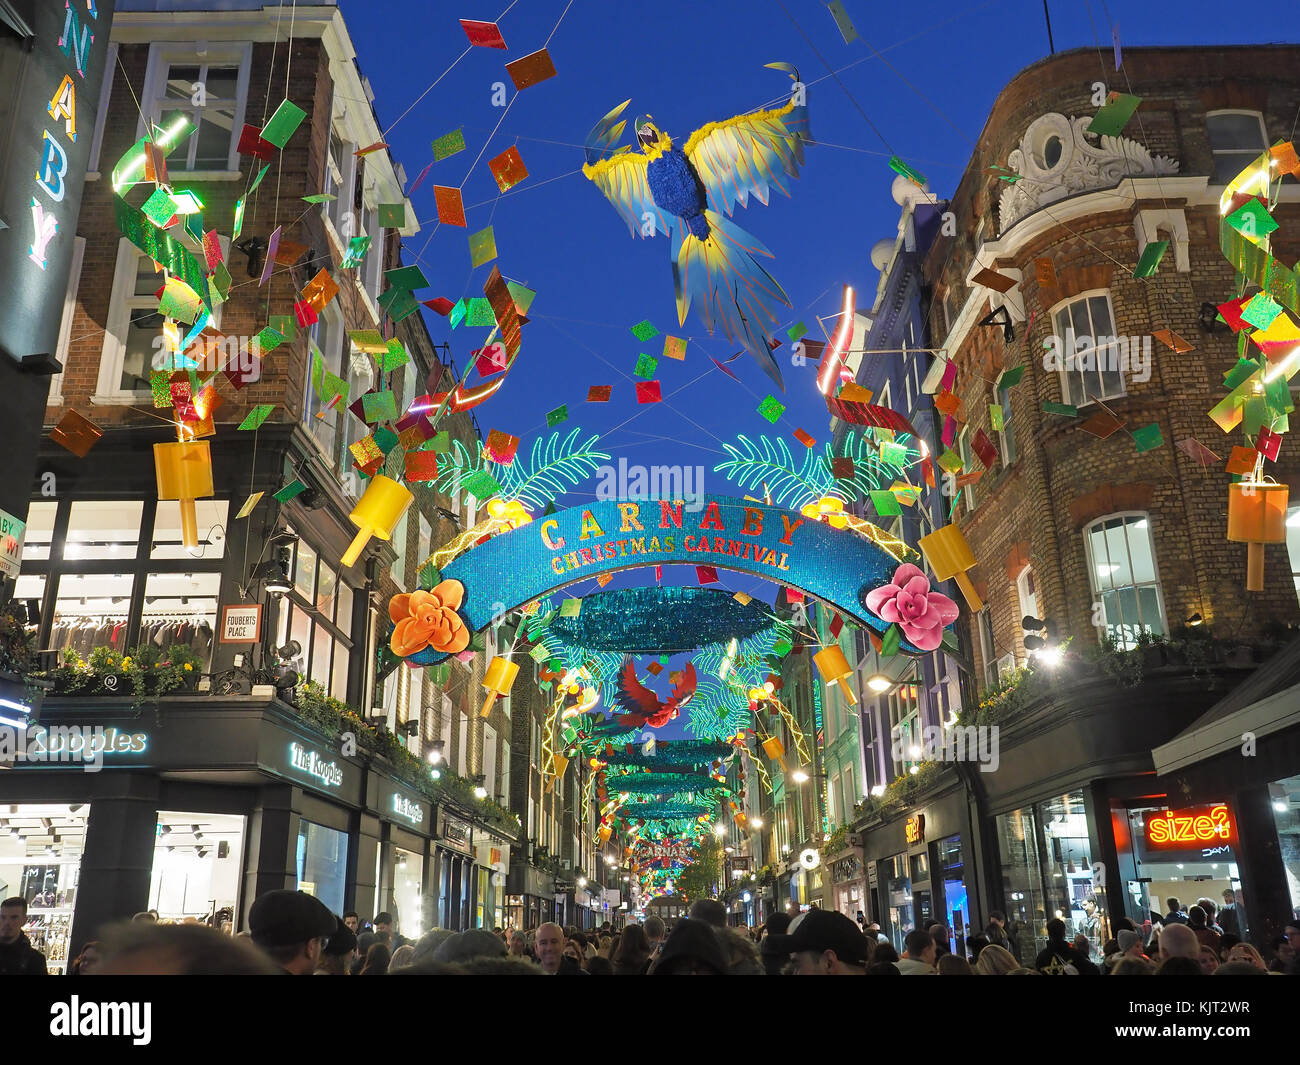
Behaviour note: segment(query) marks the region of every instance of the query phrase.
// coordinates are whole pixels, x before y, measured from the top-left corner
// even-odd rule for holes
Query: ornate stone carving
[[[1180,163],[1173,158],[1152,154],[1141,144],[1127,137],[1089,136],[1084,133],[1091,117],[1068,118],[1056,112],[1038,117],[1027,129],[1018,147],[1008,155],[1008,166],[1021,177],[1004,190],[999,201],[999,235],[1003,234],[1024,217],[1047,205],[1081,193],[1115,187],[1124,177],[1147,177],[1177,174]]]

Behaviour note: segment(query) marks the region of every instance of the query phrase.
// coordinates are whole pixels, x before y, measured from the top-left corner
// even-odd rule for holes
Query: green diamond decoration
[[[1078,413],[1077,407],[1067,404],[1057,403],[1048,401],[1043,403],[1043,408],[1044,413],[1054,414],[1065,417],[1075,417]]]
[[[880,457],[883,462],[889,465],[901,467],[907,463],[908,449],[905,445],[894,442],[885,442],[880,445]]]
[[[493,310],[486,297],[475,297],[469,300],[469,307],[466,319],[466,324],[472,327],[490,327],[496,324]]]
[[[466,316],[468,308],[467,301],[462,297],[452,308],[449,314],[450,327],[454,329],[459,326]]]
[[[644,342],[658,335],[659,331],[649,320],[645,320],[629,328],[631,333],[639,340]]]
[[[496,258],[498,253],[494,233],[494,228],[489,225],[482,230],[470,235],[468,239],[472,267],[476,268]]]
[[[895,155],[890,157],[889,164],[890,168],[910,181],[920,187],[925,185],[926,179],[924,175],[909,166]]]
[[[1241,319],[1260,329],[1267,329],[1283,310],[1282,305],[1273,300],[1271,296],[1264,292],[1259,292],[1244,306],[1241,312]]]
[[[261,132],[261,138],[277,148],[282,149],[307,115],[305,111],[286,99],[279,106]]]
[[[1023,376],[1025,369],[1025,365],[1021,364],[1003,371],[999,378],[996,387],[997,392],[1013,387],[1019,383]]]
[[[567,404],[561,406],[549,412],[546,417],[548,428],[553,427],[568,420]]]
[[[274,409],[274,404],[261,404],[253,407],[238,427],[238,430],[248,431],[257,429],[263,424]]]
[[[801,321],[791,326],[787,331],[787,336],[790,342],[795,343],[807,334],[807,326]]]
[[[379,367],[382,372],[389,372],[407,364],[410,360],[409,355],[400,340],[395,338],[388,341],[386,352],[379,356]]]
[[[1273,219],[1259,199],[1252,199],[1226,217],[1227,224],[1248,239],[1256,239],[1264,237],[1278,228],[1278,223]]]
[[[507,286],[519,314],[526,315],[537,293],[513,281],[508,281]]]
[[[307,489],[307,485],[300,480],[295,479],[274,493],[273,497],[279,502],[283,504],[288,502]]]
[[[657,366],[657,359],[653,356],[644,353],[640,353],[634,371],[636,376],[646,380],[653,379]]]
[[[461,483],[461,488],[481,502],[489,499],[501,493],[501,485],[490,475],[481,470],[475,472],[464,478]]]
[[[260,331],[255,338],[259,346],[258,350],[263,357],[282,345],[286,341],[284,335],[268,326]]]
[[[432,141],[432,148],[435,161],[441,161],[454,155],[466,149],[466,144],[462,129],[458,128]]]
[[[374,431],[372,435],[375,442],[386,457],[399,442],[399,435],[392,430],[386,427],[379,427]]]
[[[884,517],[899,516],[902,512],[901,507],[897,499],[891,491],[885,490],[872,490],[869,494],[874,508],[879,516]]]
[[[437,454],[445,454],[451,451],[451,444],[449,431],[443,430],[437,433],[430,442],[428,449],[433,451]]]
[[[779,420],[786,409],[784,405],[775,399],[773,395],[768,395],[760,404],[757,409],[757,413],[773,424]]]
[[[159,228],[163,228],[176,213],[176,204],[172,197],[165,191],[159,187],[144,203],[141,208],[142,212]]]
[[[1159,424],[1154,422],[1148,425],[1133,431],[1132,436],[1138,453],[1142,453],[1162,447],[1164,440]]]
[[[1169,241],[1150,241],[1144,248],[1133,274],[1134,279],[1142,279],[1152,276],[1156,273],[1169,245]]]

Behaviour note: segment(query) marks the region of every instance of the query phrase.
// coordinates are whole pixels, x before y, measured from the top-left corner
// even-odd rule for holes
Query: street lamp
[[[895,681],[883,674],[878,673],[869,677],[866,681],[868,688],[875,693],[882,694],[890,690],[895,685]]]
[[[727,833],[727,827],[720,823],[713,826],[713,831],[716,836],[720,838],[724,837]]]
[[[762,819],[758,817],[753,817],[750,822],[754,828],[760,830],[764,827],[764,823]]]
[[[792,778],[795,782],[800,784],[805,783],[809,780],[809,775],[803,768],[796,768],[792,774]]]

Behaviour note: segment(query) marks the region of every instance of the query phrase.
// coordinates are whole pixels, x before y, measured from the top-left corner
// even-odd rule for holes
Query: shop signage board
[[[252,605],[223,605],[222,611],[219,642],[226,644],[256,644],[261,637],[262,604]]]
[[[925,814],[916,814],[906,819],[905,825],[905,835],[906,841],[909,845],[923,843],[925,839]]]
[[[343,783],[343,770],[337,759],[328,758],[315,749],[294,741],[289,744],[288,753],[288,763],[291,769],[312,778],[315,785],[329,788],[337,788]]]
[[[371,776],[378,788],[371,800],[381,819],[413,829],[423,834],[428,834],[432,804],[427,798],[401,788],[394,782],[376,773]]]
[[[1165,851],[1176,850],[1184,851],[1223,847],[1235,847],[1237,840],[1235,823],[1225,803],[1175,810],[1167,810],[1145,816],[1145,839],[1148,849]]]
[[[16,578],[20,572],[22,551],[25,534],[25,522],[3,510],[0,510],[0,573],[10,578]]]
[[[440,813],[440,826],[439,837],[444,844],[453,848],[467,853],[471,853],[471,826],[469,822],[452,814],[444,809]]]

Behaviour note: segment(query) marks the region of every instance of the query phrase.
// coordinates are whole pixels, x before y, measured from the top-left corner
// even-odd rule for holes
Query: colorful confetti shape
[[[660,385],[660,381],[635,381],[636,396],[638,404],[658,403],[662,401]]]
[[[657,329],[649,320],[645,320],[629,328],[630,332],[639,340],[643,342],[647,341],[660,334]]]
[[[696,572],[697,580],[700,585],[706,585],[719,583],[716,567],[710,566],[695,566]]]
[[[612,394],[612,386],[608,385],[594,385],[589,387],[586,401],[589,403],[602,403],[609,402]]]
[[[387,390],[383,391],[368,393],[362,397],[363,420],[368,424],[372,424],[382,421],[389,421],[396,420],[398,416],[394,392]]]
[[[273,494],[273,498],[282,504],[287,503],[307,489],[307,485],[302,480],[294,479]]]
[[[279,106],[260,134],[262,140],[281,150],[305,118],[307,113],[286,98]]]
[[[258,429],[266,420],[274,409],[274,404],[259,404],[252,408],[237,428],[241,431],[249,431]]]
[[[498,186],[499,190],[503,193],[518,184],[528,176],[528,172],[516,145],[512,146],[488,162],[488,166]]]
[[[657,358],[641,352],[638,358],[634,371],[635,376],[648,380],[654,377],[657,366]]]
[[[520,91],[556,76],[557,72],[547,49],[543,48],[506,65],[506,69],[515,85],[516,90]]]
[[[502,465],[510,465],[514,460],[519,443],[519,438],[500,430],[490,430],[485,448],[490,460]]]
[[[1121,428],[1125,423],[1120,419],[1104,411],[1099,411],[1077,426],[1082,430],[1101,439],[1105,439]]]
[[[567,405],[562,405],[547,413],[546,418],[548,428],[558,425],[568,420],[568,414]]]
[[[787,408],[773,396],[769,394],[760,404],[757,409],[757,413],[773,424],[779,420]]]
[[[478,47],[487,47],[505,50],[507,46],[497,24],[493,22],[461,19],[460,23],[471,45]]]
[[[891,490],[871,490],[869,493],[872,504],[878,515],[882,517],[891,517],[901,515],[902,511],[898,500]]]
[[[1164,442],[1159,423],[1153,423],[1133,431],[1132,436],[1138,453],[1142,453],[1162,447]]]
[[[430,451],[419,450],[406,452],[404,457],[405,469],[405,479],[409,482],[424,482],[436,480],[438,473],[437,455]]]
[[[466,144],[462,129],[458,128],[435,139],[431,143],[435,161],[442,161],[466,149]]]
[[[816,444],[816,439],[801,428],[796,428],[792,435],[807,448],[812,449]]]
[[[50,439],[78,457],[84,458],[103,435],[103,430],[92,422],[74,410],[68,410],[50,432]]]
[[[472,268],[476,268],[496,258],[498,254],[495,239],[493,226],[489,225],[483,229],[469,236],[468,241]]]
[[[247,518],[252,512],[265,493],[264,491],[258,491],[249,495],[235,516],[236,520]]]
[[[405,203],[382,203],[377,205],[377,220],[380,228],[402,229],[406,223]]]

